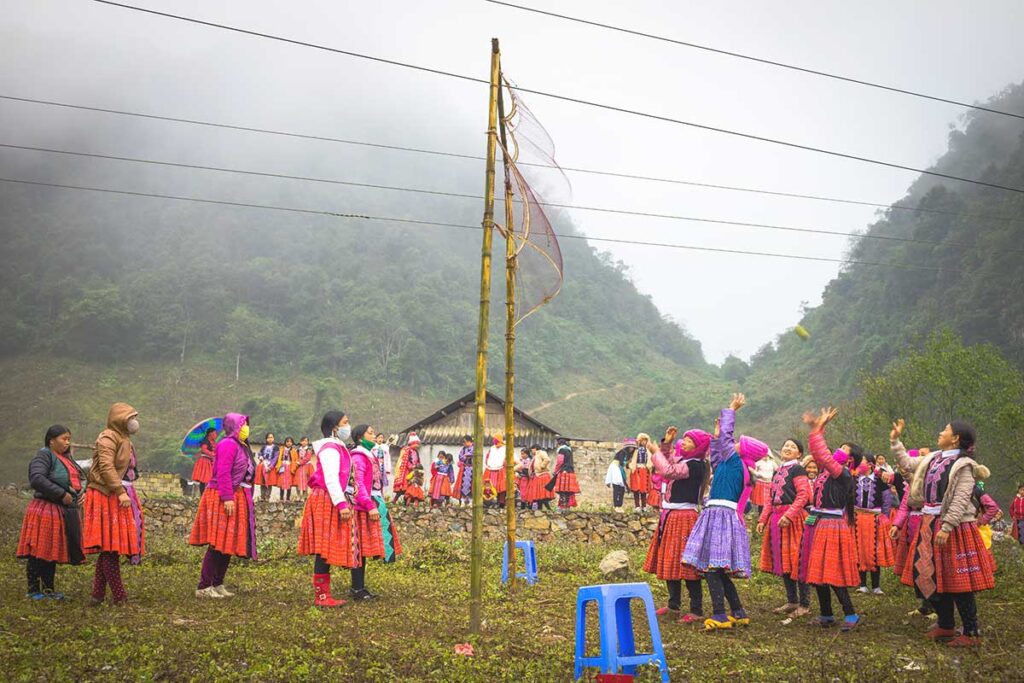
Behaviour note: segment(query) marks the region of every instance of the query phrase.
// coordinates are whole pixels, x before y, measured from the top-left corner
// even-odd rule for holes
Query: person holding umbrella
[[[223,419],[224,437],[216,446],[213,473],[209,486],[201,498],[189,539],[190,544],[196,546],[207,545],[207,551],[203,560],[200,579],[195,595],[201,598],[222,598],[234,596],[222,585],[232,556],[256,560],[255,513],[253,495],[255,468],[248,440],[250,428],[248,416],[230,412]]]
[[[54,591],[56,564],[82,564],[85,560],[82,544],[82,520],[78,501],[84,485],[84,474],[70,454],[71,434],[69,429],[61,425],[53,425],[45,433],[43,446],[29,464],[29,483],[35,493],[25,512],[16,557],[27,559],[28,597],[34,600],[46,599],[63,600],[65,595]]]

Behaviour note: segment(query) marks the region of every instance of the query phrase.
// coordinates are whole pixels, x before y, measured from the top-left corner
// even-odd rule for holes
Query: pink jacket
[[[352,452],[352,463],[354,467],[355,490],[353,506],[357,511],[366,512],[376,509],[376,503],[372,498],[374,466],[375,458],[361,445],[354,448]]]
[[[351,471],[351,455],[345,446],[339,439],[331,437],[316,441],[313,445],[317,454],[317,464],[315,470],[308,483],[310,488],[323,490],[327,491],[335,507],[339,510],[344,510],[348,508],[345,492]]]

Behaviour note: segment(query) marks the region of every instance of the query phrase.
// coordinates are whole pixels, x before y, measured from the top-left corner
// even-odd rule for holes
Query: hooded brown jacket
[[[88,486],[108,495],[119,495],[125,491],[121,483],[127,471],[133,451],[133,447],[127,428],[128,421],[139,414],[133,407],[125,403],[114,403],[108,415],[107,427],[97,438],[91,466],[88,473]]]

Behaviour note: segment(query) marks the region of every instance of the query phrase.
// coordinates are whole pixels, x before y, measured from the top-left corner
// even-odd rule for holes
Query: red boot
[[[320,607],[328,608],[339,607],[345,604],[345,600],[336,600],[331,596],[330,587],[331,580],[329,574],[315,574],[313,580],[315,591],[315,598],[314,605]]]

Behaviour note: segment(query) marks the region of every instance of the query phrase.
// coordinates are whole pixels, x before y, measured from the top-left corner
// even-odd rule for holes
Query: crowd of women
[[[825,428],[837,413],[831,408],[803,417],[809,428],[809,460],[804,457],[804,444],[798,437],[785,440],[779,451],[781,462],[758,497],[761,507],[755,532],[763,535],[758,569],[781,577],[787,602],[774,611],[795,618],[810,614],[810,588],[816,593],[820,613],[809,622],[824,629],[838,624],[843,632],[855,629],[862,622],[849,591],[881,593],[879,579],[882,568],[892,567],[902,583],[915,590],[917,614],[936,613],[937,621],[925,635],[954,647],[975,646],[980,638],[975,594],[994,587],[995,562],[984,532],[1000,510],[982,487],[990,471],[975,458],[975,433],[969,425],[958,420],[948,424],[938,436],[937,450],[908,451],[902,442],[903,420],[893,423],[889,436],[896,469],[888,468],[883,459],[866,457],[859,445],[845,442],[834,452],[825,443]],[[679,617],[681,622],[702,624],[708,631],[750,624],[733,578],[749,578],[753,566],[744,514],[759,466],[771,453],[767,445],[749,436],[733,437],[736,414],[745,404],[745,396],[737,394],[715,423],[713,434],[693,428],[676,441],[677,430],[670,427],[659,447],[648,450],[654,485],[661,488],[659,521],[643,568],[666,582],[670,599],[659,615],[681,615],[683,583],[689,596],[688,610]],[[1017,538],[1024,527],[1016,512],[1024,498],[1022,485],[1011,510]],[[712,602],[710,618],[704,617],[702,583],[706,583]],[[897,510],[891,517],[883,506],[891,485]],[[832,606],[833,594],[843,610],[843,619],[837,622]],[[954,610],[959,612],[963,628],[956,630]]]
[[[769,480],[764,477],[771,452],[767,444],[749,436],[734,437],[735,416],[746,402],[738,393],[716,421],[713,431],[668,429],[659,445],[643,434],[616,454],[615,503],[620,509],[626,488],[633,491],[635,506],[658,505],[661,514],[643,568],[667,583],[668,604],[657,612],[712,630],[748,625],[750,620],[733,579],[749,578],[752,568],[749,534],[743,515],[752,493],[760,510],[755,532],[763,536],[758,569],[781,577],[787,602],[774,611],[794,618],[809,614],[811,586],[817,597],[819,613],[810,624],[852,630],[862,622],[849,590],[880,593],[880,570],[890,567],[919,600],[915,613],[938,615],[926,637],[960,647],[978,644],[979,630],[975,593],[994,587],[995,562],[984,530],[1001,512],[982,487],[989,470],[975,458],[975,433],[968,424],[954,420],[938,435],[937,450],[907,450],[901,440],[904,422],[894,422],[890,434],[893,469],[881,457],[868,458],[857,444],[844,443],[834,452],[826,445],[825,429],[837,412],[832,408],[806,415],[809,456],[799,437],[784,441]],[[287,500],[293,485],[305,500],[297,552],[313,558],[313,601],[319,607],[344,605],[331,591],[332,567],[351,571],[350,599],[374,599],[366,584],[367,559],[395,560],[402,548],[383,493],[391,475],[388,445],[370,424],[351,425],[345,413],[331,410],[322,417],[320,440],[276,443],[272,433],[256,455],[249,446],[250,417],[232,412],[223,418],[223,436],[209,432],[200,457],[209,459],[207,477],[188,542],[205,548],[196,597],[219,599],[232,596],[223,583],[232,557],[256,559],[255,486],[264,498],[277,486]],[[140,429],[139,413],[126,403],[115,403],[98,438],[87,474],[70,455],[71,430],[57,424],[46,430],[42,447],[29,464],[29,482],[35,494],[25,513],[16,556],[27,559],[28,596],[34,600],[65,598],[55,587],[56,564],[82,564],[88,555],[97,555],[91,599],[95,605],[105,601],[108,589],[115,605],[128,599],[121,577],[122,556],[136,566],[145,554],[145,524],[135,487],[137,460],[132,438]],[[579,490],[571,447],[560,439],[554,465],[545,449],[524,447],[515,461],[514,494],[521,506],[547,508],[556,495],[560,509],[574,507]],[[435,504],[466,504],[470,498],[474,445],[467,435],[460,453],[433,461],[429,496]],[[397,463],[392,502],[423,500],[420,439],[411,433]],[[495,434],[483,454],[485,498],[500,505],[508,495],[504,442]],[[1011,507],[1012,535],[1024,542],[1024,489],[1021,485]],[[711,616],[703,618],[703,583],[711,594]],[[844,613],[841,622],[833,614],[833,595]],[[689,609],[682,614],[682,587],[686,585]],[[954,610],[959,612],[963,628],[955,629]]]

